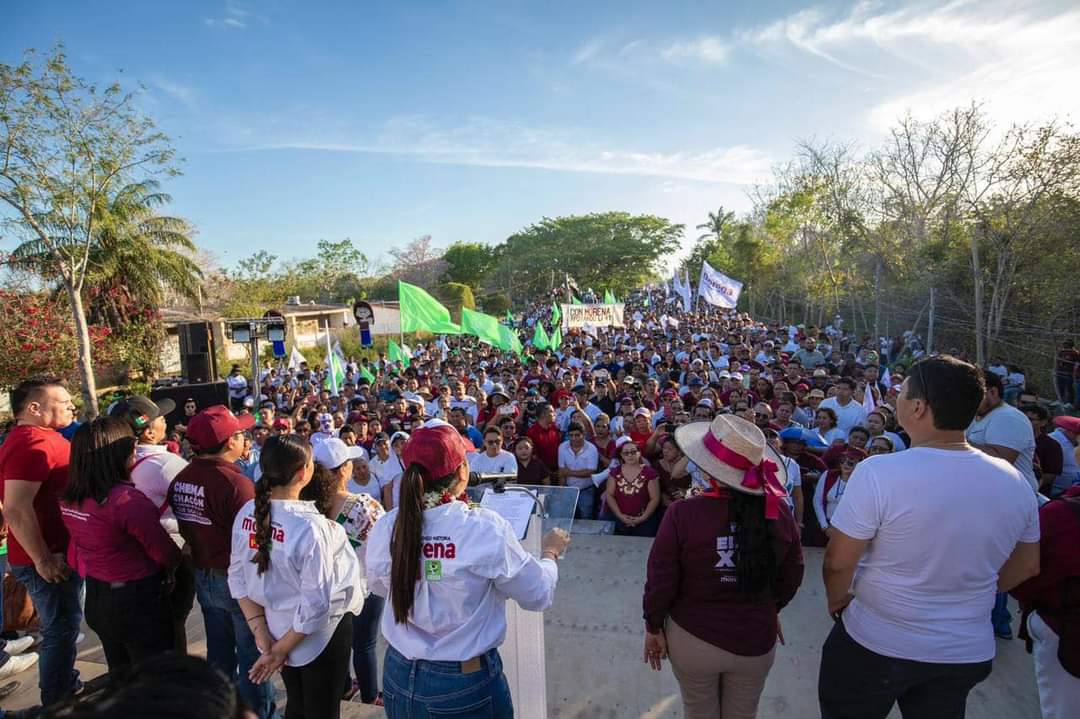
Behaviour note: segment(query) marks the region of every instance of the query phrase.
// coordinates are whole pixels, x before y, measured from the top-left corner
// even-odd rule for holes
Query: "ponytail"
[[[266,442],[260,455],[261,476],[255,487],[256,491],[254,507],[256,553],[252,560],[258,567],[258,574],[262,575],[269,567],[272,544],[272,525],[270,496],[272,488],[289,484],[298,472],[303,470],[311,458],[311,449],[307,441],[297,435],[271,436]]]
[[[255,556],[252,561],[258,566],[258,574],[262,575],[268,569],[272,542],[270,492],[271,486],[265,474],[256,484],[254,512],[256,527],[255,538],[257,549]]]
[[[428,482],[424,480],[425,470],[423,466],[414,462],[407,467],[402,475],[397,518],[394,527],[390,546],[391,560],[391,600],[395,622],[399,624],[406,623],[415,600],[415,585],[420,576],[420,560],[423,523],[423,498],[425,491],[433,491],[450,486],[457,478],[457,473]]]
[[[729,501],[730,521],[736,525],[736,541],[735,558],[737,585],[737,593],[743,598],[767,598],[772,596],[775,580],[776,562],[769,522],[765,516],[765,499],[763,495],[752,495],[740,492],[731,492]]]

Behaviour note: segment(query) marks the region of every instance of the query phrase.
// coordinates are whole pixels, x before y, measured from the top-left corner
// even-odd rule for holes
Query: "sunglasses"
[[[623,455],[631,455],[638,454],[639,452],[638,448],[635,446],[625,448],[621,453]]]

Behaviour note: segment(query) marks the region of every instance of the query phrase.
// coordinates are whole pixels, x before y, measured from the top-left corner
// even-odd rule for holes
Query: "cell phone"
[[[667,433],[670,434],[674,433],[676,426],[674,422],[665,422],[664,428]]]
[[[513,407],[508,404],[504,404],[499,406],[498,410],[497,410],[499,414],[504,415],[508,415],[513,413]]]

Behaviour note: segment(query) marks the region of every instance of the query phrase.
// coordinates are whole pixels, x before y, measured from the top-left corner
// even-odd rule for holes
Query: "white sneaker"
[[[32,636],[27,635],[15,640],[8,640],[1,650],[5,652],[9,655],[19,655],[29,650],[34,645],[35,641]]]
[[[9,656],[8,660],[0,667],[0,679],[5,679],[20,673],[35,665],[38,661],[39,657],[37,653],[30,653],[13,656]]]

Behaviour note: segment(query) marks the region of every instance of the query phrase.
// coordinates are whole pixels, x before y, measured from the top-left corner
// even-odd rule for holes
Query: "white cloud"
[[[624,42],[616,49],[603,39],[593,39],[576,50],[571,58],[571,65],[589,64],[610,71],[627,69],[631,66],[653,66],[669,64],[685,65],[690,64],[714,65],[726,63],[731,49],[730,43],[716,36],[703,36],[692,39],[681,39],[662,42],[638,38]]]
[[[408,116],[390,120],[365,140],[341,140],[297,132],[293,137],[274,142],[236,147],[237,151],[290,149],[400,155],[427,162],[492,167],[515,167],[574,172],[646,176],[713,183],[748,184],[768,179],[772,165],[771,159],[759,149],[745,145],[667,152],[610,147],[568,131],[538,128],[486,118],[475,118],[456,127],[442,128],[433,125],[424,117]]]
[[[1080,66],[1080,9],[1053,10],[1044,3],[1019,7],[998,2],[955,1],[943,6],[910,5],[887,10],[879,4],[858,3],[845,15],[831,20],[819,9],[804,10],[767,25],[737,33],[738,42],[765,52],[793,48],[849,71],[889,81],[889,86],[908,86],[873,106],[867,115],[873,129],[884,130],[907,112],[924,119],[972,101],[981,102],[998,122],[1021,122],[1061,115],[1080,115],[1080,96],[1073,91]]]
[[[196,103],[196,92],[194,88],[160,76],[152,76],[149,80],[150,85],[176,100],[189,107],[193,107]]]
[[[209,17],[202,19],[205,25],[212,28],[233,29],[243,29],[247,27],[249,21],[252,17],[252,13],[234,0],[226,0],[223,17]],[[266,19],[260,16],[257,18],[265,24]]]
[[[660,51],[660,56],[671,62],[676,62],[692,60],[710,64],[720,64],[726,61],[730,52],[730,46],[716,37],[703,37],[698,39],[686,42],[677,42],[669,44]]]

